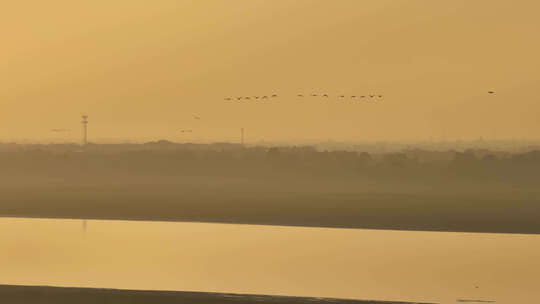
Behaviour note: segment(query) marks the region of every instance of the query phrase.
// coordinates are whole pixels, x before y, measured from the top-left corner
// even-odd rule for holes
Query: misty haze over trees
[[[0,189],[2,196],[0,203],[0,216],[189,221],[384,229],[522,233],[540,233],[538,222],[540,215],[540,149],[531,147],[512,152],[480,148],[458,151],[411,148],[400,151],[389,147],[364,147],[360,150],[326,150],[309,146],[245,146],[227,143],[205,144],[180,144],[163,140],[141,144],[89,144],[84,148],[79,145],[34,145],[0,144]]]
[[[540,150],[533,146],[520,152],[493,151],[482,148],[475,149],[439,151],[416,148],[380,153],[349,150],[323,150],[312,146],[246,147],[236,144],[223,143],[209,144],[182,144],[163,140],[141,144],[90,144],[82,149],[79,145],[61,144],[39,145],[0,144],[0,163],[3,169],[0,174],[5,183],[25,180],[30,183],[34,178],[40,181],[48,180],[64,183],[84,183],[90,181],[102,183],[135,180],[145,180],[174,182],[176,177],[207,178],[260,180],[264,182],[291,180],[304,181],[329,181],[342,182],[353,187],[362,187],[362,182],[394,185],[400,188],[406,185],[445,186],[477,187],[495,183],[515,187],[536,186],[540,180]],[[369,146],[356,146],[368,150],[377,150]]]

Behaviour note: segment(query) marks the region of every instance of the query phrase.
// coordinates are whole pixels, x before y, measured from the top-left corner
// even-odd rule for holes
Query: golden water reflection
[[[524,235],[391,231],[194,223],[107,221],[97,221],[2,218],[0,222],[0,284],[41,285],[225,292],[367,299],[456,303],[457,299],[495,300],[499,303],[531,303],[540,300],[540,291],[537,287],[540,276],[540,235]]]

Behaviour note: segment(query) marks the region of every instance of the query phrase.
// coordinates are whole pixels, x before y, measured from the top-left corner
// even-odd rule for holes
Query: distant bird
[[[236,97],[237,100],[241,100],[243,98],[241,97]]]
[[[313,97],[319,96],[316,94],[311,94],[312,98]]]
[[[270,97],[278,97],[278,95],[276,94],[274,94]]]
[[[379,99],[380,98],[384,97],[382,95],[378,95]]]
[[[351,98],[354,99],[358,96],[355,95],[352,95]]]
[[[488,91],[489,94],[495,94],[495,92],[493,91]]]
[[[244,97],[244,99],[246,99],[250,100],[252,98],[248,97]]]
[[[325,94],[323,95],[321,96],[323,97],[330,97],[326,94]]]
[[[375,97],[375,95],[369,95],[370,99],[371,98]]]
[[[359,97],[364,98],[365,98],[365,95],[363,95]]]
[[[230,98],[224,98],[224,100],[229,101],[232,99]]]
[[[254,96],[255,99],[259,99],[259,96]]]
[[[342,98],[345,98],[345,95],[341,95],[338,97]]]

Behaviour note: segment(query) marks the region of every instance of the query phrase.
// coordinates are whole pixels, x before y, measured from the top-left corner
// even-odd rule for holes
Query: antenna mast
[[[87,144],[87,133],[88,115],[82,115],[82,117],[83,133],[82,146],[86,146]]]

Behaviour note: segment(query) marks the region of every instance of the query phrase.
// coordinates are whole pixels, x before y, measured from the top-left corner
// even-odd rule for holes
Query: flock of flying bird
[[[267,100],[271,98],[276,98],[279,96],[276,94],[271,94],[273,95],[254,96],[248,96],[234,97],[236,98],[228,97],[223,99],[227,101],[232,101],[235,99],[239,101],[242,100]]]
[[[277,93],[272,95],[254,96],[227,97],[223,99],[226,101],[243,101],[241,100],[248,101],[261,101],[270,99],[278,97]],[[364,98],[379,99],[383,97],[383,95],[377,94],[370,94],[368,95],[336,95],[340,99],[359,99]],[[318,94],[314,93],[309,95],[299,94],[296,95],[297,98],[312,97],[330,98],[330,95],[326,94]]]
[[[238,100],[236,101],[247,100],[255,100],[253,101],[262,100],[267,100],[272,98],[276,98],[279,96],[276,94],[271,94],[273,95],[253,96],[229,97],[224,98],[225,101],[231,101]],[[338,95],[337,97],[340,99],[347,99],[367,98],[376,99],[383,98],[383,95],[377,94],[371,94],[367,95]],[[328,98],[331,97],[327,94],[314,94],[306,95],[302,94],[298,94],[295,96],[299,98],[310,97],[317,97]],[[69,129],[65,129],[61,128],[59,129],[51,129],[51,132],[59,133],[70,132],[72,131]],[[183,133],[191,133],[194,131],[190,129],[184,129],[182,128],[177,130]],[[194,121],[202,119],[198,116],[193,116]],[[493,95],[495,94],[495,91],[487,91],[488,94]]]
[[[225,101],[242,101],[242,100],[246,101],[250,100],[256,101],[269,100],[269,99],[278,97],[277,93],[272,95],[254,96],[227,97],[224,98]],[[340,99],[363,99],[361,98],[378,99],[383,98],[383,95],[379,94],[369,94],[367,95],[336,95]],[[300,98],[309,97],[315,97],[330,98],[330,95],[326,94],[319,94],[313,93],[308,95],[301,94],[297,94],[296,97]],[[494,95],[496,91],[488,91],[488,94]]]
[[[348,98],[352,99],[361,98],[382,98],[383,96],[379,94],[370,94],[368,95],[349,95],[351,96],[343,95],[338,95],[338,98],[343,99]],[[320,95],[316,94],[312,94],[308,96],[311,97],[319,97],[328,98],[331,97],[327,94],[322,94]],[[300,94],[296,94],[298,95],[296,96],[301,98],[306,97],[306,95]]]
[[[193,130],[191,129],[179,128],[181,129],[178,129],[179,132],[184,133],[193,133]],[[193,116],[193,119],[196,120],[201,120],[201,118],[202,117],[194,115],[196,116]]]

